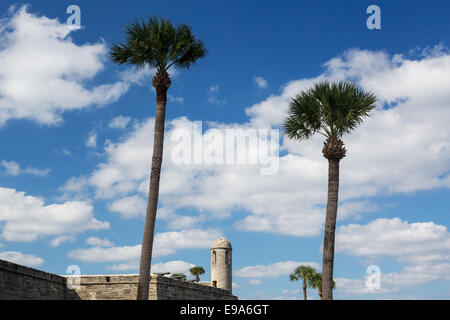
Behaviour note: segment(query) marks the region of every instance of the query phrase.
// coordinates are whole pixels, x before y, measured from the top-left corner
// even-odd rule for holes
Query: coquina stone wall
[[[30,268],[19,265],[6,261],[0,260],[0,300],[56,300],[75,299],[76,297],[75,293],[71,290],[67,289],[65,278],[57,275]]]
[[[157,300],[237,300],[237,297],[233,295],[230,291],[218,288],[211,287],[209,283],[205,284],[200,284],[171,279],[166,277],[158,276],[152,276],[151,288],[153,285],[153,280],[157,289]]]
[[[152,274],[150,283],[149,296],[149,300],[234,300],[238,299],[229,292],[229,291],[209,286],[209,284],[200,284],[178,280]],[[102,275],[97,276],[81,276],[80,286],[74,289],[80,299],[85,300],[132,300],[136,299],[137,291],[138,275],[112,275],[108,276]]]
[[[0,260],[0,300],[11,300],[16,299],[29,300],[136,300],[137,291],[138,275],[81,276],[79,285],[72,290],[67,288],[67,276],[61,276],[22,266],[13,263]],[[156,275],[152,275],[151,279],[149,296],[151,300],[237,300],[237,297],[232,295],[230,291],[212,287],[207,284],[200,284],[178,280]],[[78,284],[72,280],[73,285]]]

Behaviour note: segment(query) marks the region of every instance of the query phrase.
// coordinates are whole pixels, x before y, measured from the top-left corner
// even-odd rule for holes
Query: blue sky
[[[154,270],[184,272],[192,265],[202,265],[207,272],[202,279],[210,279],[209,246],[216,237],[225,236],[233,243],[234,293],[242,299],[301,299],[298,283],[288,282],[288,274],[301,263],[320,268],[328,164],[321,154],[321,136],[301,143],[280,137],[279,171],[272,176],[261,176],[259,165],[176,165],[170,155],[176,143],[170,139],[176,130],[191,129],[194,121],[203,121],[203,133],[216,129],[278,129],[286,113],[289,98],[320,80],[351,80],[380,97],[380,105],[372,118],[344,139],[349,155],[342,161],[340,203],[335,264],[336,299],[449,299],[450,291],[449,189],[450,185],[450,100],[449,3],[441,1],[284,1],[282,5],[274,1],[135,1],[132,5],[109,1],[79,1],[82,29],[69,32],[66,25],[68,1],[1,1],[0,16],[0,257],[63,275],[69,265],[79,265],[83,274],[136,273],[141,238],[151,155],[155,94],[151,87],[152,70],[138,71],[128,66],[115,66],[106,55],[111,45],[122,41],[124,25],[140,17],[158,16],[169,18],[174,24],[187,23],[207,45],[210,54],[190,70],[173,70],[167,112],[166,146],[163,171]],[[373,3],[381,7],[381,30],[368,30],[366,8]],[[378,265],[382,272],[380,289],[370,291],[365,284],[369,265]],[[310,298],[319,298],[311,291]]]

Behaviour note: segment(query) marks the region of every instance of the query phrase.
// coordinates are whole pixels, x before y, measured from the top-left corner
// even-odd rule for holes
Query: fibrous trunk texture
[[[335,160],[339,161],[343,159],[346,155],[346,149],[345,149],[343,141],[339,139],[334,137],[329,137],[325,142],[322,151],[324,157],[329,160]]]
[[[150,273],[154,233],[157,209],[159,192],[160,176],[162,163],[164,138],[167,92],[171,84],[171,80],[166,70],[159,70],[153,79],[153,85],[156,91],[157,101],[155,118],[154,139],[153,152],[148,201],[141,253],[140,268],[137,297],[138,300],[148,300],[149,292]]]
[[[307,292],[306,288],[307,290],[306,282],[307,281],[303,280],[303,284],[302,286],[304,298],[304,300],[307,300]]]
[[[329,163],[328,194],[326,212],[325,230],[323,248],[322,282],[322,300],[332,300],[333,280],[334,255],[335,243],[335,235],[337,216],[338,201],[339,181],[339,162],[346,156],[346,151],[343,142],[337,138],[329,138],[325,143],[322,151],[325,158],[327,158]]]

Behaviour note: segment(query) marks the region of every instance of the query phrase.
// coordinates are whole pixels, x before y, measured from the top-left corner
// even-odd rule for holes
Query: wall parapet
[[[65,278],[57,275],[32,268],[16,264],[11,262],[0,260],[0,300],[58,300],[73,299],[77,298],[73,295],[73,291],[67,288]]]
[[[149,296],[149,300],[236,300],[237,298],[228,291],[220,288],[214,288],[204,283],[196,283],[173,279],[159,275],[152,274],[150,279]],[[75,290],[80,299],[87,300],[135,300],[137,293],[137,285],[139,276],[136,274],[130,274],[126,275],[82,275],[80,281],[80,287]]]

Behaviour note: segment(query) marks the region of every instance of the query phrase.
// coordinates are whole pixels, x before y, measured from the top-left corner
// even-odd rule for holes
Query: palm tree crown
[[[310,90],[304,91],[292,98],[289,107],[288,116],[283,126],[284,132],[291,139],[303,140],[311,138],[316,133],[323,135],[327,138],[324,145],[323,154],[325,158],[335,160],[340,160],[345,157],[346,151],[341,139],[344,134],[349,133],[356,128],[359,124],[363,122],[364,118],[370,116],[370,112],[375,108],[377,99],[373,93],[365,92],[353,83],[343,81],[335,83],[325,81],[314,85]]]
[[[307,297],[306,291],[307,287],[312,287],[314,279],[316,272],[314,268],[307,266],[300,266],[295,269],[294,273],[290,274],[290,281],[298,281],[303,280],[303,281],[302,287],[303,291],[304,298],[306,301]]]
[[[147,21],[137,20],[133,23],[126,25],[125,33],[126,35],[126,43],[112,46],[110,53],[113,61],[119,64],[132,64],[142,68],[148,65],[162,71],[166,71],[172,66],[188,69],[199,59],[205,56],[207,53],[204,43],[200,40],[195,39],[190,27],[184,24],[174,27],[169,20],[152,17]]]
[[[179,279],[180,280],[185,281],[187,277],[186,276],[185,274],[181,273],[175,273],[171,275],[171,278]]]
[[[308,281],[306,282],[311,283],[312,280],[315,273],[316,273],[314,268],[307,266],[300,266],[295,269],[294,273],[290,274],[290,281],[294,281],[303,280]]]
[[[192,268],[191,267],[190,272],[191,274],[196,277],[196,281],[199,282],[200,280],[199,276],[205,273],[205,271],[203,267],[200,266],[196,266]]]
[[[330,83],[325,81],[315,85],[310,90],[302,92],[292,99],[289,106],[288,117],[284,124],[284,131],[290,138],[302,140],[311,138],[316,133],[322,134],[327,138],[335,138],[340,139],[344,134],[352,131],[361,123],[365,117],[369,116],[371,111],[375,108],[376,96],[372,93],[368,93],[359,88],[353,83],[343,81],[336,83]]]

